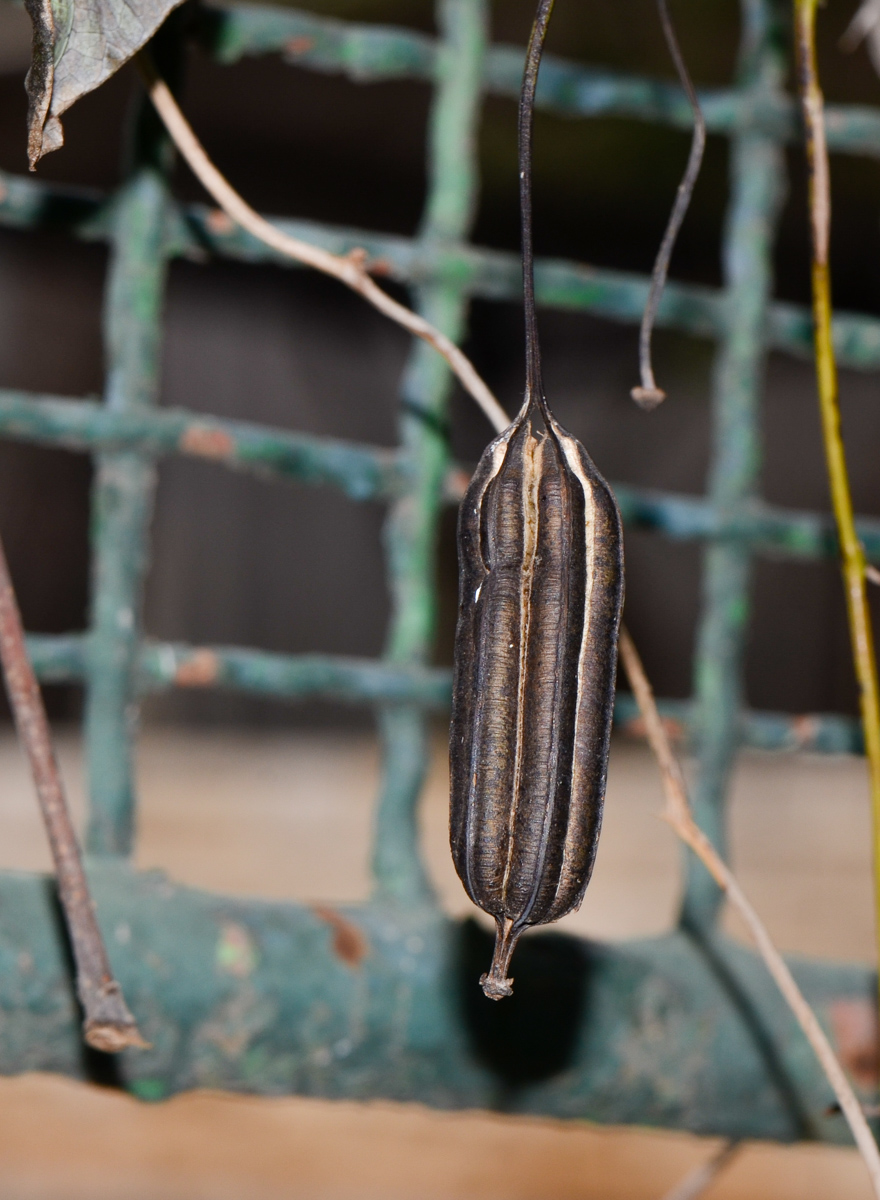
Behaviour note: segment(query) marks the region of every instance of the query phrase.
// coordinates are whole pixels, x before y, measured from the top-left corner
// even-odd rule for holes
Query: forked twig
[[[125,1002],[119,984],[113,976],[95,912],[51,743],[51,736],[39,686],[27,654],[21,618],[2,545],[0,541],[0,657],[18,734],[30,765],[54,863],[59,895],[75,960],[77,992],[84,1011],[83,1037],[92,1048],[115,1053],[127,1047],[147,1047]]]
[[[662,1200],[698,1200],[712,1184],[741,1148],[742,1142],[731,1140],[725,1142],[708,1161],[698,1166],[663,1196]]]
[[[193,172],[220,208],[236,223],[253,236],[278,252],[336,278],[361,296],[386,316],[429,344],[445,359],[461,383],[495,427],[506,428],[510,422],[499,402],[467,357],[453,341],[412,310],[394,300],[369,275],[367,254],[361,249],[344,256],[340,256],[284,233],[254,210],[232,187],[209,158],[147,52],[141,50],[135,59],[151,100],[175,145]]]
[[[644,409],[651,410],[665,399],[666,393],[657,386],[652,368],[651,343],[653,327],[666,279],[674,245],[687,211],[701,166],[706,140],[706,127],[699,101],[681,52],[667,6],[667,0],[657,0],[658,8],[665,39],[681,83],[693,112],[694,128],[688,161],[653,268],[649,293],[640,328],[639,357],[641,384],[631,390],[631,398]]]
[[[810,1044],[833,1090],[867,1167],[875,1196],[880,1200],[880,1153],[858,1100],[826,1036],[785,962],[771,940],[766,928],[732,873],[693,818],[683,776],[657,708],[654,696],[634,644],[626,629],[620,629],[620,655],[645,724],[648,740],[660,768],[666,800],[663,816],[679,837],[700,859],[746,924],[770,973]]]

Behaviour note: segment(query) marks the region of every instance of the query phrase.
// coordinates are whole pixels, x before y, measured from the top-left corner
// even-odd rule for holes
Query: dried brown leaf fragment
[[[181,0],[24,0],[34,29],[32,64],[25,81],[29,101],[28,122],[28,154],[30,169],[34,170],[42,156],[63,146],[64,137],[60,116],[81,97],[101,85],[145,45]]]

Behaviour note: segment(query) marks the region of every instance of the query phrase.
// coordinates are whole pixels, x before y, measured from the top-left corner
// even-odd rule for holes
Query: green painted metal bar
[[[352,500],[387,500],[400,495],[407,485],[407,464],[396,451],[170,409],[113,412],[100,403],[0,390],[0,436],[73,450],[110,453],[128,449],[145,455],[180,454],[204,459],[273,479],[336,486]],[[753,499],[731,513],[702,497],[656,491],[618,483],[613,486],[627,527],[654,530],[677,540],[702,539],[747,542],[755,553],[808,559],[836,557],[837,541],[832,518],[823,514],[782,509]],[[880,519],[859,517],[858,527],[868,559],[880,563]],[[459,490],[447,486],[445,500],[458,502]]]
[[[441,432],[452,382],[446,363],[421,341],[412,347],[402,386],[401,449],[414,478],[412,488],[391,505],[384,530],[392,610],[385,659],[392,664],[425,664],[431,652],[436,620],[435,549],[450,455]],[[435,252],[466,237],[474,215],[476,192],[476,133],[481,101],[481,75],[488,30],[487,0],[437,0],[436,19],[442,35],[438,61],[438,82],[433,103],[428,139],[428,193],[419,236],[420,245]],[[380,712],[385,771],[377,813],[373,860],[377,892],[404,904],[429,900],[431,893],[419,847],[416,808],[427,764],[427,728],[424,715],[397,705]],[[463,336],[468,301],[462,288],[449,280],[416,288],[414,305],[425,318],[455,341]]]
[[[727,335],[719,346],[714,377],[711,463],[707,491],[717,510],[733,521],[756,497],[760,466],[760,405],[765,355],[763,331],[772,289],[772,246],[783,195],[784,159],[780,145],[762,134],[748,132],[731,142],[731,196],[724,242],[724,267],[730,316]],[[723,855],[726,848],[724,802],[739,735],[738,717],[743,705],[743,658],[749,618],[750,550],[746,543],[716,542],[706,549],[703,572],[702,611],[698,627],[694,674],[696,709],[695,746],[699,762],[693,793],[694,815],[699,825]],[[744,90],[758,98],[774,94],[781,83],[782,67],[774,42],[773,18],[769,0],[741,0],[743,35],[740,72]],[[723,900],[718,886],[692,853],[686,852],[686,878],[681,920],[689,928],[707,929],[714,923]]]
[[[449,708],[452,673],[447,669],[326,655],[286,655],[232,646],[195,646],[178,643],[158,643],[148,640],[140,646],[137,663],[137,693],[158,693],[175,687],[192,688],[214,687],[292,701],[317,698],[354,704],[410,704],[432,712],[445,713]],[[836,754],[861,754],[863,750],[861,730],[857,719],[831,714],[791,714],[745,711],[739,717],[741,743],[749,748]],[[28,648],[38,676],[43,683],[84,683],[88,673],[88,634],[29,635]],[[694,707],[691,701],[661,700],[660,711],[677,728],[673,730],[682,743],[690,742]],[[614,724],[625,733],[642,736],[642,723],[632,696],[618,693]]]
[[[484,932],[440,918],[425,908],[374,904],[340,909],[273,903],[214,895],[177,885],[159,872],[135,873],[122,863],[105,860],[88,865],[91,886],[119,980],[150,1047],[116,1058],[120,1080],[133,1094],[152,1101],[197,1086],[276,1096],[292,1092],[329,1099],[410,1101],[446,1110],[478,1107],[566,1119],[662,1126],[734,1138],[847,1140],[846,1122],[829,1111],[831,1090],[789,1011],[756,954],[722,938],[703,953],[683,935],[605,946],[561,934],[525,937],[518,951],[516,989],[507,1010],[468,1001],[487,952]],[[67,950],[57,918],[52,882],[43,875],[0,872],[0,1072],[55,1071],[82,1078],[86,1072]],[[866,965],[792,962],[792,971],[839,1051],[833,1028],[834,1008],[868,1009],[875,977]]]
[[[831,515],[778,508],[755,498],[746,499],[734,510],[701,497],[636,488],[615,482],[614,489],[627,528],[653,529],[675,540],[692,540],[697,539],[744,544],[754,553],[783,558],[809,559],[836,558],[838,554],[837,535]],[[869,559],[880,562],[880,519],[859,517],[857,526]]]
[[[139,639],[141,591],[148,558],[148,534],[155,484],[155,465],[151,458],[131,449],[100,453],[96,458],[92,521],[93,553],[88,682],[85,715],[86,755],[89,779],[90,807],[86,845],[95,854],[127,854],[131,848],[135,799],[131,748],[137,717],[135,676]],[[106,407],[114,413],[136,412],[151,408],[158,398],[162,302],[166,271],[167,190],[161,171],[146,156],[123,186],[116,200],[113,251],[105,295]]]
[[[0,389],[0,436],[81,451],[135,451],[147,456],[178,454],[209,460],[270,478],[335,486],[352,500],[387,499],[396,495],[405,484],[405,473],[394,450],[294,432],[177,409],[112,409],[93,401],[73,400]]]
[[[245,56],[280,52],[288,63],[311,70],[342,73],[361,83],[400,79],[435,81],[438,71],[437,42],[426,35],[403,28],[344,21],[279,7],[238,4],[205,9],[202,19],[202,40],[221,62],[232,63]],[[693,114],[679,86],[620,72],[592,68],[547,53],[543,60],[535,105],[568,117],[624,116],[689,131]],[[751,130],[782,141],[797,141],[800,127],[794,102],[782,93],[764,95],[751,102],[735,89],[702,89],[700,99],[709,132],[729,136]],[[834,151],[880,156],[880,113],[870,107],[830,105],[827,122],[829,147]],[[485,56],[484,87],[489,94],[518,98],[525,55],[521,47],[494,45]]]
[[[521,289],[519,258],[514,254],[453,243],[438,250],[412,239],[308,221],[273,218],[273,223],[288,233],[342,255],[360,246],[379,267],[377,273],[409,286],[453,282],[473,298],[516,302]],[[541,307],[588,312],[598,316],[636,325],[641,319],[649,285],[648,277],[561,260],[539,259],[536,263],[536,297]],[[88,239],[108,237],[110,208],[102,207],[100,196],[85,197],[68,189],[0,173],[0,224],[17,228],[62,227]],[[169,254],[199,258],[209,252],[247,262],[273,262],[289,268],[298,266],[225,220],[218,222],[216,210],[194,204],[169,214]],[[727,320],[723,290],[668,282],[657,317],[658,325],[703,337],[721,337]],[[880,369],[880,320],[869,315],[841,312],[834,317],[835,349],[840,366],[858,369]],[[812,353],[812,328],[809,308],[776,301],[769,306],[764,333],[768,347],[808,359]]]

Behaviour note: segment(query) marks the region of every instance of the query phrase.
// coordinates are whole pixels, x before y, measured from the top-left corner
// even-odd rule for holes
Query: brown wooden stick
[[[823,1030],[781,955],[772,942],[766,928],[732,873],[693,818],[684,779],[657,708],[651,687],[634,644],[627,630],[622,627],[619,645],[620,656],[645,723],[648,740],[660,767],[666,800],[663,816],[683,842],[699,857],[745,922],[770,973],[802,1029],[834,1092],[867,1167],[875,1196],[880,1200],[880,1153],[858,1100]]]
[[[51,737],[41,692],[26,651],[23,627],[3,548],[0,540],[0,658],[20,742],[29,761],[55,867],[58,891],[73,951],[77,992],[84,1011],[83,1031],[86,1042],[99,1051],[116,1052],[130,1046],[146,1047],[112,972],[98,924],[52,746]]]
[[[669,1191],[664,1194],[662,1200],[698,1200],[716,1180],[718,1176],[727,1166],[740,1150],[742,1143],[735,1140],[725,1141],[708,1161],[698,1166]]]

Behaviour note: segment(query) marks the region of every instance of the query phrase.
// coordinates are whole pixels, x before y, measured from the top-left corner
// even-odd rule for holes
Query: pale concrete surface
[[[325,1200],[440,1198],[447,1200],[654,1200],[712,1151],[714,1143],[668,1133],[588,1127],[476,1114],[438,1114],[413,1106],[359,1105],[193,1094],[151,1108],[123,1096],[49,1077],[0,1080],[0,1200],[224,1200],[241,1197]],[[196,886],[251,895],[336,902],[361,900],[368,892],[368,844],[378,767],[376,744],[367,735],[153,732],[143,736],[139,760],[141,800],[138,862]],[[872,958],[870,824],[864,766],[858,759],[744,755],[736,780],[732,810],[732,843],[739,876],[784,950],[844,958]],[[560,923],[573,931],[611,939],[660,932],[673,921],[678,895],[678,848],[659,818],[660,784],[651,757],[641,745],[616,743],[612,757],[605,828],[595,875],[582,910]],[[845,1148],[747,1146],[705,1195],[710,1200],[857,1200],[871,1195],[856,1153]],[[0,738],[0,867],[45,868],[49,860],[26,774],[13,742]],[[432,876],[446,909],[459,914],[471,910],[449,861],[446,839],[446,765],[439,736],[422,812],[423,840]],[[60,738],[62,767],[77,811],[82,814],[82,764],[75,737]]]

